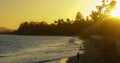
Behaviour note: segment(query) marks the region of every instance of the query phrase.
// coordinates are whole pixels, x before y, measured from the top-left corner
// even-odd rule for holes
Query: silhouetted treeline
[[[76,20],[74,21],[69,19],[63,20],[64,19],[59,19],[56,21],[53,22],[55,23],[48,24],[48,23],[44,21],[40,22],[32,22],[34,21],[29,22],[25,22],[21,23],[17,31],[15,31],[16,34],[25,35],[76,35],[78,33],[87,26],[89,25],[85,25],[86,23],[82,16],[83,15],[78,16],[81,18],[76,18]],[[79,11],[78,14],[80,14]]]
[[[105,1],[103,0],[101,5],[97,6],[96,5],[96,10],[92,11],[91,14],[84,19],[81,13],[79,11],[77,14],[75,20],[65,19],[67,20],[59,19],[53,23],[49,24],[48,23],[44,21],[40,22],[35,22],[33,21],[29,22],[25,22],[21,23],[17,31],[14,32],[14,34],[25,35],[67,35],[71,36],[78,35],[84,36],[95,35],[103,36],[112,37],[120,37],[120,28],[119,30],[120,24],[120,19],[115,17],[110,16],[110,13],[115,6],[116,5],[116,1],[112,0],[109,4],[105,4]]]
[[[12,31],[2,31],[4,32],[0,32],[0,34],[12,34]]]

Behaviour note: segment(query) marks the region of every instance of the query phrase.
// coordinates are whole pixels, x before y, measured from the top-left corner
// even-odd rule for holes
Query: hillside
[[[9,29],[5,27],[0,27],[0,33],[7,33],[13,31],[12,29]]]

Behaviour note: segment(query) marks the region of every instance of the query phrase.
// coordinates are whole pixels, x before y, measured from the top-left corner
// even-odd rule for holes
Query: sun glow
[[[120,17],[120,9],[116,9],[112,11],[111,11],[110,15],[114,17]]]
[[[110,15],[114,17],[120,17],[120,0],[116,0],[117,4],[116,3],[116,8],[112,11],[111,11]]]

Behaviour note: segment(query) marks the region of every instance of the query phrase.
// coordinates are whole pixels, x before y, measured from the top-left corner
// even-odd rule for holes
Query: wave
[[[4,44],[9,43],[9,45],[11,48],[5,49],[7,53],[4,53],[4,47],[7,47],[3,45],[1,46],[0,47],[4,46],[3,47],[3,53],[0,53],[0,63],[43,63],[48,62],[59,63],[58,61],[63,58],[76,55],[76,53],[78,50],[79,46],[79,42],[81,42],[78,38],[74,37],[76,38],[72,37],[56,37],[50,36],[52,37],[48,36],[43,37],[41,36],[34,37],[30,36],[31,37],[27,36],[22,36],[18,37],[20,36],[15,37],[17,36],[10,37],[10,36],[6,38],[4,36],[4,40],[0,39],[2,43],[3,40],[4,42]],[[11,52],[12,48],[14,48],[18,46],[16,45],[20,45],[20,47],[15,49],[18,49],[16,50]],[[70,42],[71,39],[74,39],[73,43],[72,41]],[[14,37],[14,41],[13,39]],[[55,61],[57,62],[54,62]]]

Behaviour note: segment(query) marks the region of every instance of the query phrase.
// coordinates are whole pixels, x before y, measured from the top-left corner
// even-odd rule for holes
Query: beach
[[[84,54],[80,54],[79,62],[78,62],[77,55],[75,56],[67,58],[66,62],[65,60],[64,63],[119,63],[120,63],[120,58],[117,48],[117,44],[116,46],[117,42],[116,44],[115,40],[107,39],[98,40],[94,39],[95,40],[91,39],[87,39],[86,41],[85,39],[85,47],[86,45],[85,53]],[[77,52],[75,53],[77,54]]]

